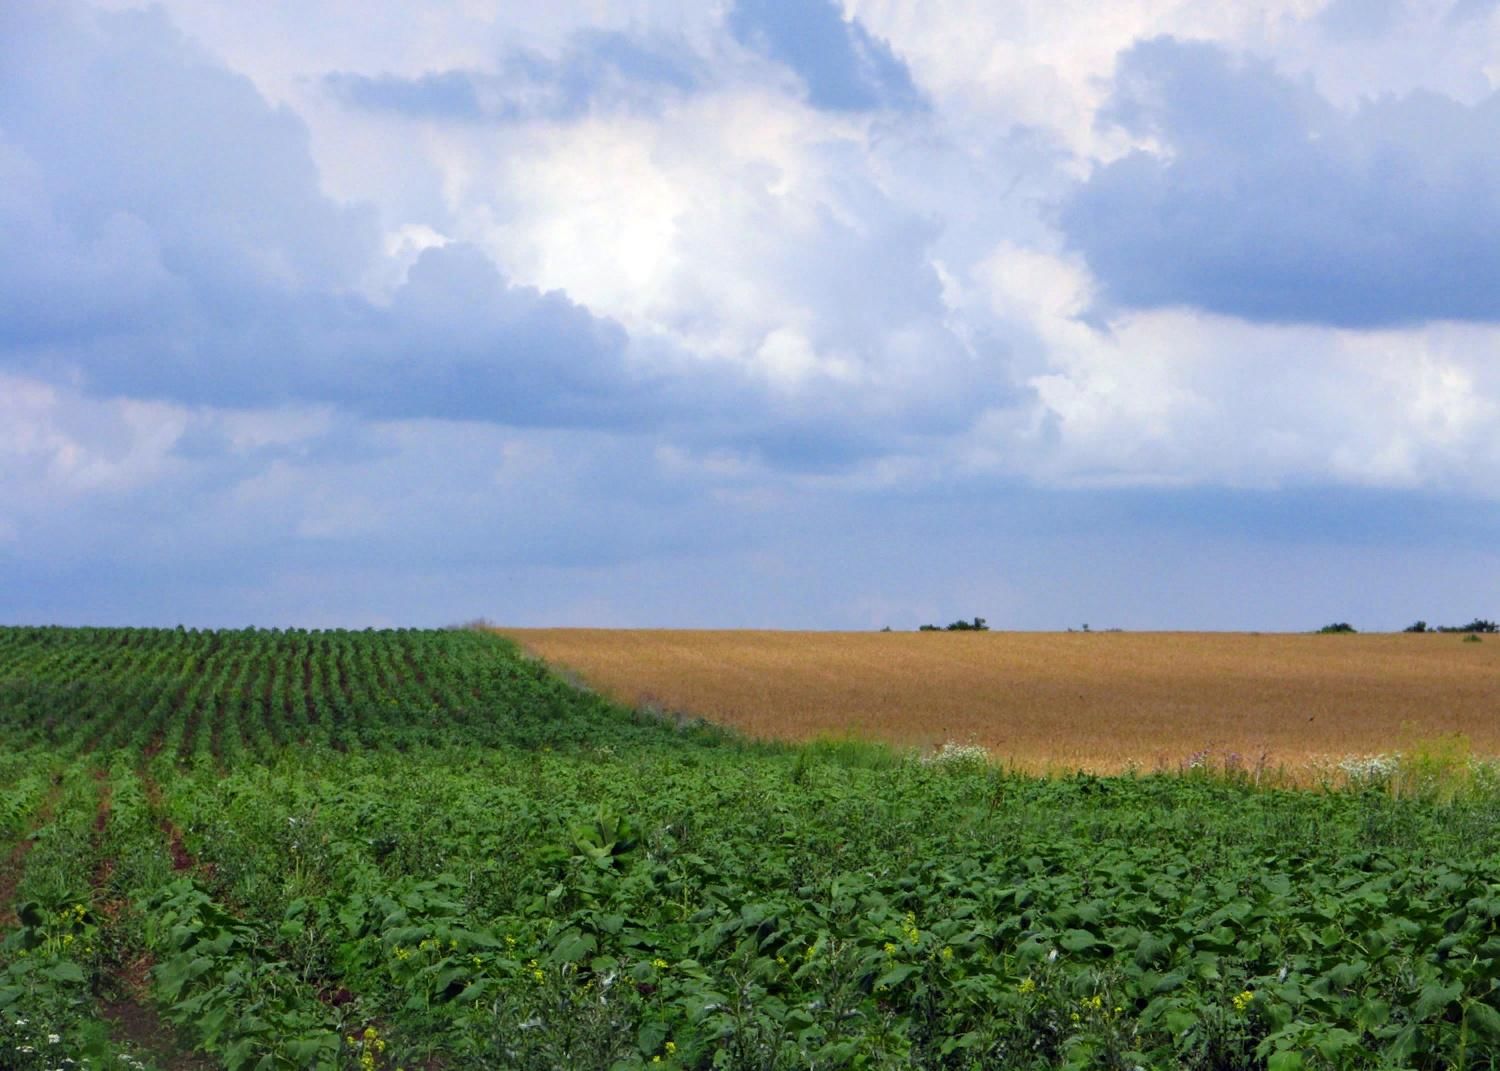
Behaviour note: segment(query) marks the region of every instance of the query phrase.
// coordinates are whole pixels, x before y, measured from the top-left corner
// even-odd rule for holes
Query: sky
[[[1370,631],[1500,616],[1500,8],[1496,0],[920,0],[467,0],[210,1],[9,0],[0,6],[0,623],[349,627],[458,624],[904,629],[981,615],[995,628],[1305,630],[1340,620]]]

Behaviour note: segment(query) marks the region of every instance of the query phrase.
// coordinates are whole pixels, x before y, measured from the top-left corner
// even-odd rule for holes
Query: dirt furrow
[[[62,792],[62,777],[55,774],[42,804],[29,824],[26,832],[13,847],[0,870],[0,928],[8,928],[17,924],[18,920],[14,911],[14,901],[16,890],[24,873],[26,859],[34,845],[35,834],[51,821]]]

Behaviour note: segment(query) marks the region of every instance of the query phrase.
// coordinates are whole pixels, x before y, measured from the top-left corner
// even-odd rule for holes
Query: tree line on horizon
[[[1431,626],[1424,620],[1419,620],[1403,629],[1403,633],[1424,633],[1431,632],[1444,633],[1491,634],[1500,632],[1500,624],[1487,619],[1477,618],[1467,624],[1460,626],[1443,625]],[[1319,634],[1356,633],[1358,629],[1346,622],[1336,622],[1318,629]]]

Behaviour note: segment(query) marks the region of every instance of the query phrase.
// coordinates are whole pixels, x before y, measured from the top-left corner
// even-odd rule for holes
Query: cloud
[[[1493,14],[1497,4],[1497,0],[1455,0],[1447,15],[1447,22],[1454,26],[1487,19]]]
[[[945,233],[939,212],[902,196],[932,164],[940,134],[926,129],[926,115],[908,116],[922,129],[869,136],[867,119],[812,110],[778,92],[728,90],[686,98],[658,116],[584,120],[483,139],[466,137],[455,175],[485,175],[485,182],[456,184],[462,216],[487,223],[468,234],[513,276],[565,291],[588,307],[623,324],[635,344],[658,344],[675,357],[648,363],[685,390],[708,400],[735,383],[736,403],[682,433],[697,447],[707,438],[792,466],[908,449],[913,437],[935,437],[963,427],[983,406],[1020,393],[1009,372],[1003,339],[974,340],[949,305],[937,247]]]
[[[661,35],[645,39],[620,31],[578,30],[570,34],[556,55],[533,49],[506,53],[496,71],[448,70],[413,77],[390,74],[369,75],[338,71],[322,76],[323,87],[346,107],[413,118],[465,122],[505,122],[540,118],[557,119],[577,118],[595,109],[653,111],[661,106],[665,94],[690,92],[708,80],[703,63],[684,42]]]
[[[1441,0],[1394,9],[1379,35],[1336,34],[1337,11],[1303,0],[1247,5],[1058,2],[656,3],[401,6],[390,2],[232,6],[188,0],[108,14],[77,2],[0,1],[0,586],[13,619],[302,624],[443,623],[483,614],[508,621],[875,626],[984,614],[997,624],[1266,627],[1473,616],[1474,579],[1496,571],[1500,331],[1481,308],[1458,322],[1420,322],[1485,295],[1443,268],[1444,250],[1489,273],[1494,153],[1482,3],[1456,31]]]
[[[337,205],[321,194],[302,123],[290,111],[268,107],[248,79],[225,70],[180,36],[160,10],[97,13],[68,4],[20,4],[8,13],[4,61],[0,68],[0,132],[36,174],[35,193],[48,197],[55,221],[85,241],[135,220],[149,228],[160,245],[164,266],[223,292],[257,284],[351,286],[377,239],[368,210]],[[45,214],[29,205],[5,221],[12,228]]]
[[[17,600],[47,576],[59,591],[76,578],[81,606],[90,598],[87,581],[115,589],[159,583],[164,602],[227,583],[231,598],[246,606],[255,587],[282,574],[391,569],[412,577],[476,569],[604,568],[650,555],[701,553],[744,544],[759,523],[751,513],[726,526],[726,511],[703,492],[716,477],[660,459],[653,433],[511,428],[450,421],[350,421],[328,410],[301,408],[231,410],[94,398],[25,377],[0,375],[0,574]]]
[[[922,106],[922,98],[911,79],[910,72],[887,43],[871,34],[857,18],[846,19],[836,0],[735,0],[727,23],[739,42],[790,68],[805,83],[808,102],[816,108],[838,111],[863,111],[883,108],[908,109]]]
[[[1336,41],[1377,39],[1388,33],[1406,8],[1406,0],[1332,0],[1318,15],[1318,22],[1325,33]]]
[[[267,105],[247,79],[224,70],[174,30],[159,10],[102,14],[69,5],[23,5],[9,13],[8,50],[22,37],[27,47],[0,67],[0,367],[79,378],[97,393],[226,406],[328,403],[377,417],[440,417],[533,424],[641,422],[657,411],[649,378],[637,379],[627,366],[627,333],[562,295],[513,285],[477,249],[457,243],[426,248],[386,299],[367,294],[363,280],[383,264],[374,211],[337,202],[322,194],[302,123],[290,112]]]
[[[1217,45],[1159,38],[1138,44],[1121,57],[1105,118],[1146,146],[1096,169],[1062,204],[1060,226],[1103,285],[1103,296],[1116,306],[1153,307],[1184,305],[1256,321],[1317,323],[1364,328],[1439,320],[1500,321],[1500,293],[1490,283],[1500,268],[1500,94],[1470,106],[1427,91],[1367,100],[1351,110],[1335,109],[1307,81],[1292,81],[1262,61],[1240,57]]]
[[[8,378],[0,381],[0,586],[7,622],[313,626],[440,625],[479,616],[520,624],[901,628],[980,613],[998,628],[1125,627],[1310,628],[1340,618],[1367,628],[1490,614],[1500,506],[1463,496],[1314,486],[1282,492],[1193,488],[1062,491],[1011,481],[928,483],[911,489],[852,488],[818,478],[775,484],[725,458],[694,465],[657,446],[652,435],[410,421],[350,424],[310,410],[225,411],[89,399],[49,385]]]
[[[413,117],[430,117],[469,121],[486,118],[486,112],[472,74],[456,70],[425,74],[411,79],[388,74],[372,76],[346,72],[334,72],[323,76],[324,85],[338,99],[349,106],[374,111],[386,111]]]
[[[862,165],[845,132],[822,133],[806,109],[791,108],[810,129],[783,132],[786,164],[812,172],[779,194],[754,143],[743,144],[727,190],[724,171],[685,151],[724,111],[687,109],[662,141],[672,169],[686,169],[693,202],[650,206],[680,215],[675,263],[696,268],[673,280],[669,297],[629,324],[595,312],[563,289],[519,285],[494,263],[515,242],[453,242],[428,229],[394,284],[372,287],[367,280],[393,275],[374,209],[337,202],[322,192],[303,125],[176,32],[159,9],[108,14],[61,5],[23,9],[27,35],[53,70],[73,71],[75,93],[49,93],[47,72],[17,61],[0,73],[0,178],[0,368],[79,383],[97,396],[158,399],[224,408],[327,405],[376,420],[434,418],[536,427],[660,428],[697,450],[717,441],[791,469],[850,466],[902,439],[961,426],[981,397],[992,398],[968,346],[945,324],[940,285],[927,257],[933,225],[899,209],[869,180],[841,173],[837,193],[819,187],[837,172]],[[637,248],[610,255],[610,236],[635,234],[631,208],[608,201],[629,186],[620,172],[562,160],[548,196],[575,228],[581,217],[568,183],[598,181],[601,231],[577,251],[601,276],[619,282]],[[572,35],[625,71],[647,62],[619,34]],[[580,122],[578,145],[636,135]],[[736,250],[724,243],[730,232],[749,235]],[[736,137],[729,128],[711,134],[726,145]],[[955,391],[955,375],[976,388]]]

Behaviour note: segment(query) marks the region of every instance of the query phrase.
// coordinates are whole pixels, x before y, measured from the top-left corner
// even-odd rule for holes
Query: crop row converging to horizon
[[[474,631],[320,632],[0,628],[0,1066],[11,1068],[1196,1068],[1493,1068],[1499,1062],[1500,793],[1487,769],[1434,764],[1426,781],[1380,770],[1316,792],[1259,787],[1228,775],[1027,778],[957,747],[924,762],[859,742],[777,746],[619,706],[570,685],[496,635]]]

